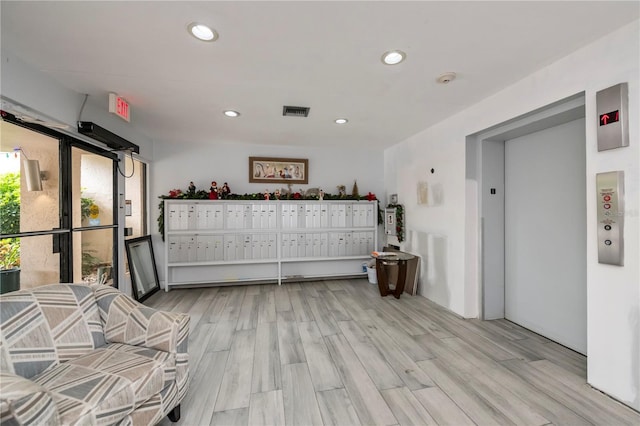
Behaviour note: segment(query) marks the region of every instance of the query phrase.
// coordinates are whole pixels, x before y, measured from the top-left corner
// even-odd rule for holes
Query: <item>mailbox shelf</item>
[[[262,282],[276,282],[280,284],[283,280],[357,276],[363,275],[362,264],[377,247],[377,201],[330,200],[279,200],[273,201],[251,200],[180,200],[165,200],[165,291],[175,287],[211,284],[222,285]]]

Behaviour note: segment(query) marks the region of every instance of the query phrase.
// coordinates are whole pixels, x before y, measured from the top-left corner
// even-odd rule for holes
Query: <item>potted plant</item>
[[[20,243],[18,238],[9,238],[0,240],[0,294],[6,293],[20,289]]]

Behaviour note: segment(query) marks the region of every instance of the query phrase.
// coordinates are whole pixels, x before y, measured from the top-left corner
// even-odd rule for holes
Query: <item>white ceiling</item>
[[[90,101],[107,105],[107,93],[116,92],[131,103],[133,125],[153,140],[176,142],[234,142],[306,146],[353,144],[378,148],[390,146],[475,103],[594,40],[639,18],[639,2],[546,2],[457,2],[400,1],[243,2],[181,1],[157,2],[55,2],[1,1],[1,46],[74,91],[89,94]],[[187,25],[194,21],[210,24],[221,37],[214,43],[199,42],[187,33]],[[383,66],[380,59],[383,52],[397,48],[407,52],[407,60],[398,66]],[[282,117],[282,105],[310,106],[309,118]],[[455,71],[459,78],[447,85],[436,84],[437,76],[448,71]],[[242,115],[234,120],[224,117],[222,110],[237,109]],[[349,124],[340,126],[332,121],[339,117],[349,118]]]

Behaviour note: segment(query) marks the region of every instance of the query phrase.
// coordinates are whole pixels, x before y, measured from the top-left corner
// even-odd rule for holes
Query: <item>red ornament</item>
[[[295,192],[297,193],[294,193],[293,198],[297,200],[302,198],[301,194],[299,192]]]
[[[376,195],[370,192],[369,192],[366,197],[368,201],[372,201],[377,200]]]

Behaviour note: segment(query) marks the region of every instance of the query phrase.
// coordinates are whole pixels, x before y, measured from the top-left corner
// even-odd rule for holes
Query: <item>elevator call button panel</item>
[[[596,97],[598,126],[597,135],[597,141],[598,151],[602,151],[629,146],[628,87],[627,83],[621,83],[597,92]]]
[[[623,266],[624,262],[624,171],[614,171],[612,172],[600,173],[596,174],[597,210],[598,232],[597,231],[598,243],[598,257],[599,263]]]

